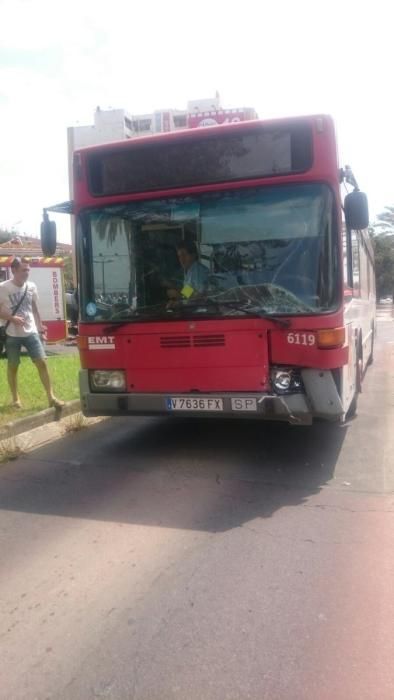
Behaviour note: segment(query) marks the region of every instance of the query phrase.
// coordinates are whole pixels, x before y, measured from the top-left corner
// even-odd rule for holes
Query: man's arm
[[[38,332],[41,333],[45,332],[45,327],[42,323],[40,315],[37,304],[37,303],[33,298],[32,303],[32,310],[33,314],[36,324]]]
[[[22,317],[15,315],[3,308],[4,304],[5,303],[0,301],[0,319],[10,323],[13,323],[17,326],[23,326],[24,324],[24,320]]]

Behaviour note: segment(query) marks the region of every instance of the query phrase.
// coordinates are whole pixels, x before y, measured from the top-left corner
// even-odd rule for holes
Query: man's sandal
[[[58,409],[63,408],[65,404],[65,402],[60,400],[56,398],[52,398],[50,402],[50,407],[52,407]]]

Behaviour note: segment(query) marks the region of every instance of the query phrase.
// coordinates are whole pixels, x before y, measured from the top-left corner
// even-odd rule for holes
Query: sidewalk
[[[0,449],[3,453],[3,459],[0,453],[0,462],[4,461],[4,454],[14,453],[13,459],[20,452],[28,451],[46,443],[62,437],[68,433],[77,431],[93,423],[103,420],[103,418],[88,419],[82,416],[79,398],[67,402],[62,409],[49,408],[32,413],[21,418],[14,418],[6,423],[0,424]],[[75,340],[71,339],[65,342],[46,346],[46,351],[48,358],[64,355],[73,355],[78,353]]]
[[[81,413],[75,413],[67,415],[56,421],[42,423],[41,425],[31,428],[17,434],[9,434],[5,437],[0,437],[0,469],[2,463],[17,459],[25,453],[32,451],[49,443],[85,429],[97,423],[108,419],[104,417],[92,418],[84,418]]]
[[[62,412],[46,408],[48,405],[42,385],[35,367],[26,354],[22,354],[20,367],[18,375],[18,385],[22,407],[19,411],[13,408],[7,378],[7,358],[1,357],[0,361],[0,395],[1,399],[0,414],[0,438],[11,433],[14,435],[46,422],[57,420],[63,416],[80,410],[78,383],[78,374],[80,366],[77,349],[73,346],[69,347],[62,344],[46,346],[46,353],[48,357],[48,366],[55,395],[67,402]]]
[[[49,408],[19,419],[3,424],[0,428],[0,441],[26,432],[38,427],[54,422],[58,422],[67,417],[80,412],[80,399],[67,402],[62,409]]]

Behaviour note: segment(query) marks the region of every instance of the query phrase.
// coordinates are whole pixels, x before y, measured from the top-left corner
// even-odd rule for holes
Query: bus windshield
[[[321,313],[335,309],[339,302],[338,234],[333,194],[327,185],[319,184],[247,188],[114,205],[83,211],[79,219],[79,235],[83,249],[83,262],[90,272],[81,276],[81,314],[84,321],[121,321],[184,318],[200,316],[219,317],[248,314],[296,315]]]

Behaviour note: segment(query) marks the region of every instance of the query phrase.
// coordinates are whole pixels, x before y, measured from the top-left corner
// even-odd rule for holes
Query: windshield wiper
[[[228,301],[224,300],[222,301],[208,298],[203,300],[194,302],[190,301],[183,305],[183,308],[204,307],[214,306],[219,311],[221,311],[221,307],[225,306],[226,307],[233,310],[240,311],[250,317],[256,317],[269,320],[283,328],[288,328],[291,324],[290,320],[274,315],[258,306],[255,306],[247,302]]]
[[[130,323],[137,322],[143,320],[155,320],[161,317],[162,312],[167,309],[160,307],[149,307],[142,307],[139,309],[125,309],[107,320],[110,324],[104,330],[104,332],[109,332],[112,330],[120,328]]]
[[[104,328],[104,332],[110,332],[111,330],[118,329],[132,323],[143,321],[159,321],[165,318],[168,319],[180,317],[184,309],[184,304],[179,303],[170,306],[164,305],[148,306],[135,309],[125,310],[121,313],[116,314],[115,317],[108,319],[109,325]]]
[[[141,321],[153,320],[160,320],[164,317],[170,318],[171,316],[175,319],[192,310],[202,309],[214,311],[221,313],[223,307],[241,312],[249,317],[258,318],[269,320],[283,328],[288,328],[291,324],[290,320],[274,315],[260,307],[251,304],[247,302],[240,302],[223,300],[223,301],[207,298],[207,299],[183,301],[178,302],[171,306],[159,307],[143,307],[139,309],[132,310],[132,313],[125,311],[123,317],[114,318],[110,324],[103,330],[106,332],[120,328],[130,323]]]

